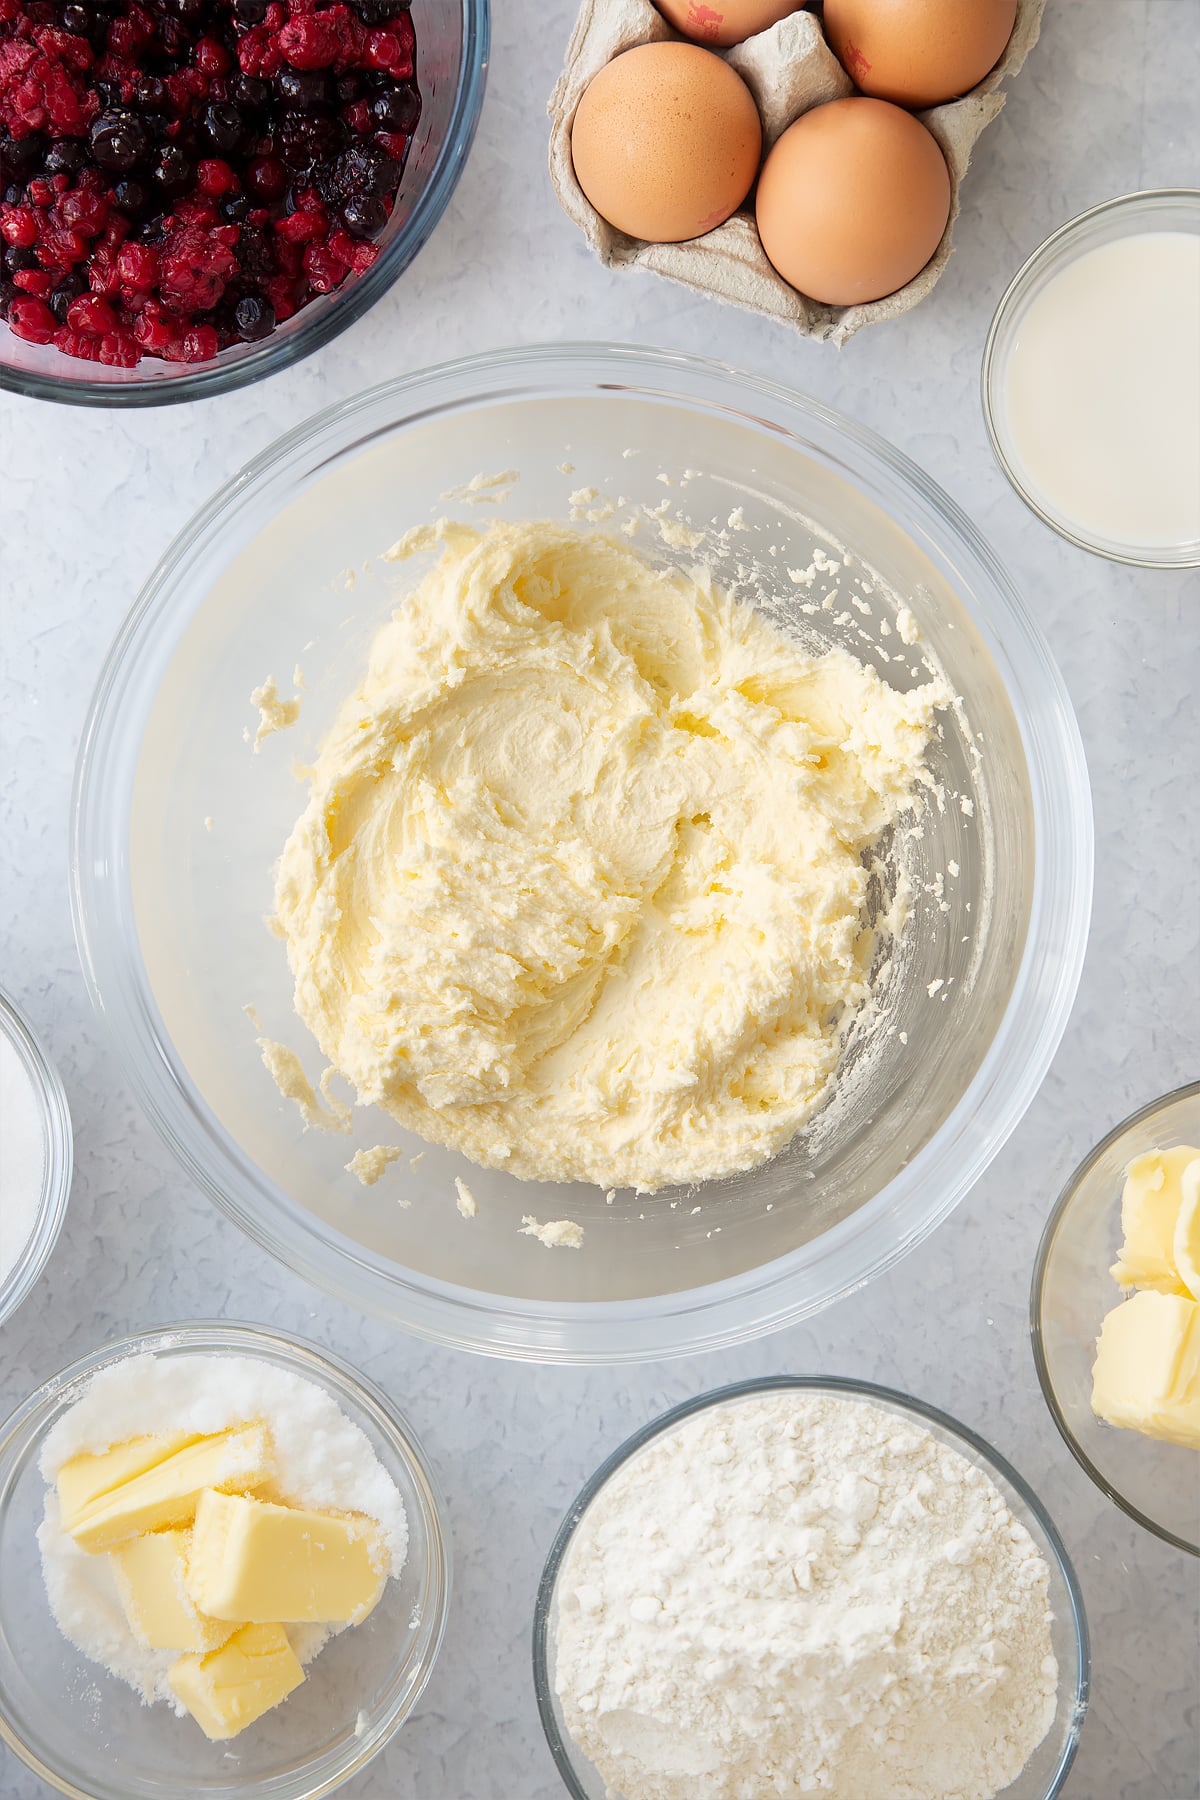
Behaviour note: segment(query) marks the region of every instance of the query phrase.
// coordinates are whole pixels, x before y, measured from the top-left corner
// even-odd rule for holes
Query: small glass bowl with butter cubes
[[[85,1357],[40,1388],[0,1430],[0,1735],[44,1780],[79,1800],[188,1800],[253,1793],[265,1800],[313,1800],[337,1787],[379,1751],[416,1705],[440,1648],[449,1598],[449,1544],[443,1503],[418,1442],[387,1397],[327,1353],[292,1337],[254,1327],[213,1323],[139,1334]]]
[[[1047,1404],[1068,1446],[1097,1485],[1135,1520],[1170,1543],[1200,1556],[1200,1082],[1156,1100],[1120,1124],[1092,1151],[1069,1181],[1047,1223],[1035,1264],[1031,1302],[1031,1327],[1036,1365]]]

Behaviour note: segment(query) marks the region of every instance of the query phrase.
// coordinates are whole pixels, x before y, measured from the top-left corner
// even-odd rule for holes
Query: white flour
[[[288,1503],[370,1516],[382,1526],[391,1576],[399,1576],[407,1555],[408,1529],[403,1500],[365,1434],[318,1384],[257,1358],[208,1353],[162,1357],[143,1352],[102,1368],[47,1436],[38,1466],[50,1484],[64,1462],[82,1451],[98,1452],[140,1435],[176,1431],[213,1432],[261,1419],[271,1430],[275,1464],[272,1497]],[[165,1682],[176,1652],[146,1649],[129,1629],[107,1555],[87,1555],[61,1527],[56,1490],[49,1485],[38,1540],[47,1595],[58,1627],[75,1647],[132,1686],[147,1704],[163,1698],[179,1713],[181,1706]],[[292,1624],[287,1629],[292,1648],[303,1663],[309,1662],[340,1627]]]
[[[1045,1560],[988,1477],[925,1430],[865,1402],[782,1390],[707,1410],[656,1440],[623,1467],[585,1514],[559,1576],[555,1682],[570,1733],[622,1800],[757,1800],[810,1793],[845,1800],[987,1800],[1013,1781],[1053,1722],[1057,1682]]]

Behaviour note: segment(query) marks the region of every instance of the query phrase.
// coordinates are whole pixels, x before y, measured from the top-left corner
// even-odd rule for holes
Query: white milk
[[[1200,541],[1200,236],[1176,230],[1130,235],[1082,254],[1049,281],[1020,317],[1005,373],[1005,409],[1017,473],[1033,499],[1084,535],[1136,548],[1170,548]]]

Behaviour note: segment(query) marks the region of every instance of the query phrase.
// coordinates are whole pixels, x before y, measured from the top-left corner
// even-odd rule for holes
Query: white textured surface
[[[448,216],[407,277],[359,326],[304,366],[229,398],[147,414],[85,413],[5,397],[0,415],[5,594],[0,651],[0,981],[27,1010],[62,1071],[75,1121],[77,1172],[64,1234],[37,1291],[0,1333],[0,1411],[72,1358],[130,1327],[216,1314],[274,1322],[334,1347],[395,1393],[422,1435],[451,1499],[458,1582],[445,1650],[420,1708],[386,1754],[343,1792],[357,1800],[551,1800],[562,1791],[539,1733],[527,1643],[537,1576],[558,1519],[588,1472],[630,1431],[666,1405],[730,1378],[779,1370],[844,1373],[889,1381],[943,1406],[990,1437],[1028,1478],[1055,1515],[1083,1578],[1095,1649],[1095,1692],[1068,1800],[1197,1800],[1197,1563],[1142,1533],[1094,1489],[1060,1443],[1038,1394],[1026,1328],[1028,1278],[1042,1218],[1072,1165],[1107,1127],[1140,1103],[1200,1072],[1200,984],[1196,905],[1200,802],[1195,696],[1200,682],[1200,579],[1111,568],[1056,540],[1025,511],[991,463],[976,395],[979,359],[990,311],[1017,265],[1048,231],[1085,206],[1125,190],[1197,180],[1200,37],[1193,0],[1058,0],[1004,113],[979,144],[948,275],[921,308],[836,352],[641,274],[605,274],[554,205],[545,168],[546,101],[570,27],[570,0],[500,0],[491,81],[478,142]],[[1098,834],[1097,898],[1091,947],[1075,1015],[1050,1077],[1019,1131],[960,1210],[916,1257],[810,1324],[732,1353],[618,1372],[512,1367],[433,1349],[322,1298],[257,1251],[190,1185],[142,1118],[93,1023],[71,939],[66,894],[67,810],[75,741],[107,643],[168,538],[241,461],[316,408],[387,375],[506,341],[607,336],[706,352],[789,381],[874,426],[924,464],[980,524],[1027,593],[1057,652],[1079,713],[1093,776]],[[0,1750],[1,1800],[32,1800],[49,1792]]]

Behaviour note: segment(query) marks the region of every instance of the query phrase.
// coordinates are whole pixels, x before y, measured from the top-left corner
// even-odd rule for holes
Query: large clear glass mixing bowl
[[[801,1318],[873,1277],[942,1221],[1004,1142],[1034,1095],[1064,1028],[1081,967],[1090,905],[1092,833],[1087,773],[1070,704],[1046,646],[998,563],[962,514],[917,468],[868,431],[789,391],[701,360],[618,347],[563,345],[492,354],[417,374],[351,399],[295,430],[233,478],[172,545],[118,634],[83,736],[75,798],[72,902],[91,993],[144,1106],[187,1170],[257,1242],[324,1288],[434,1339],[515,1357],[588,1361],[660,1356],[733,1342]],[[937,790],[912,851],[915,899],[880,1020],[852,1038],[833,1099],[783,1153],[752,1173],[653,1197],[520,1181],[435,1148],[366,1189],[344,1167],[354,1148],[405,1142],[385,1115],[359,1110],[353,1138],[302,1129],[262,1067],[246,1004],[318,1074],[317,1049],[293,1016],[286,955],[262,925],[272,901],[272,866],[303,803],[291,766],[307,759],[361,673],[370,639],[412,577],[376,560],[405,528],[448,511],[481,519],[604,513],[607,500],[670,508],[705,528],[718,579],[747,578],[780,624],[810,645],[846,644],[897,685],[924,680],[921,656],[938,661],[963,705],[946,713],[929,759]],[[249,752],[250,691],[272,673],[284,684],[298,661],[307,680],[299,726]],[[547,1249],[518,1230],[522,1214],[581,1223],[583,1250]],[[635,543],[661,562],[689,560],[645,520]],[[473,510],[462,488],[475,477],[518,472]],[[479,1213],[461,1219],[454,1204],[456,1175],[470,1184]],[[851,578],[863,607],[823,600]]]

